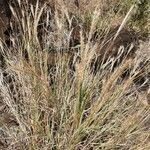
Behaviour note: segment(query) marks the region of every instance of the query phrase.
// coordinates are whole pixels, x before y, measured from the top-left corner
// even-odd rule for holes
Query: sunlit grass
[[[11,9],[17,21],[17,25],[20,32],[18,36],[11,35],[12,46],[8,47],[2,43],[1,48],[5,63],[5,68],[0,68],[0,104],[6,108],[0,107],[0,112],[2,109],[2,117],[0,117],[0,148],[15,150],[27,149],[32,150],[36,149],[49,150],[97,150],[101,149],[108,150],[150,150],[150,128],[149,124],[150,116],[150,108],[147,99],[149,93],[146,91],[140,92],[135,85],[135,79],[142,74],[147,75],[149,72],[145,68],[149,68],[149,62],[142,71],[139,65],[142,61],[136,57],[121,57],[121,51],[113,58],[106,56],[101,56],[97,63],[99,63],[99,66],[95,73],[94,67],[96,59],[100,55],[99,48],[108,42],[104,40],[101,43],[101,37],[93,42],[93,35],[101,21],[104,29],[104,20],[99,20],[101,13],[99,11],[99,2],[97,2],[97,8],[93,4],[94,10],[90,17],[90,23],[87,30],[83,30],[84,20],[84,12],[77,11],[77,17],[81,17],[82,24],[78,22],[81,27],[78,35],[80,43],[77,47],[70,47],[69,43],[71,36],[72,29],[71,25],[73,20],[69,11],[71,4],[66,5],[62,0],[55,4],[55,10],[53,15],[49,11],[50,7],[46,5],[40,7],[39,3],[34,6],[28,6],[30,11],[26,11],[27,8],[20,5],[22,9],[21,14],[23,17],[18,16],[13,7]],[[120,32],[131,17],[134,6],[132,5],[120,23],[120,27],[115,34],[110,40],[110,46],[106,47],[106,51],[110,49],[114,41],[118,36]],[[105,24],[105,28],[102,35],[110,29],[110,25]],[[130,68],[129,74],[122,78],[123,74]],[[122,61],[114,67],[119,58],[122,58]],[[131,51],[132,44],[127,48],[122,49]],[[42,17],[45,22],[41,22]],[[40,22],[42,24],[39,28]],[[52,15],[51,19],[49,15]]]

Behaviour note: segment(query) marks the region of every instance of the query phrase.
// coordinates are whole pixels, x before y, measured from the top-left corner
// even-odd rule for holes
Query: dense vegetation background
[[[149,37],[150,27],[150,4],[149,0],[64,0],[0,0],[0,101],[0,149],[5,150],[109,150],[150,150],[150,41]]]

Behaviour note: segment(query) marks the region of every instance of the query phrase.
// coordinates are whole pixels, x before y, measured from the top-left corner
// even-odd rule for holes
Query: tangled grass
[[[99,2],[94,0],[88,5],[83,4],[87,1],[82,1],[82,7],[77,11],[77,7],[70,15],[70,9],[73,4],[65,3],[59,0],[55,5],[55,9],[50,9],[49,5],[40,6],[39,2],[35,5],[28,5],[23,8],[19,0],[18,3],[21,9],[19,16],[15,9],[10,7],[16,21],[16,25],[10,38],[11,43],[9,47],[3,42],[1,42],[1,52],[3,57],[4,65],[0,69],[0,110],[1,114],[0,119],[0,149],[21,150],[122,150],[150,150],[150,121],[149,92],[147,86],[149,86],[149,72],[150,68],[148,55],[149,47],[144,44],[138,47],[137,52],[134,57],[125,56],[120,58],[122,51],[132,51],[132,43],[127,47],[120,47],[115,51],[119,51],[114,58],[113,56],[107,57],[103,56],[103,61],[98,61],[100,64],[99,69],[93,72],[92,68],[93,62],[98,54],[99,47],[108,42],[106,41],[97,40],[107,35],[110,25],[106,25],[116,19],[117,15],[113,16],[107,12],[102,19],[102,12],[99,6]],[[78,33],[79,41],[78,45],[70,46],[73,28],[71,23],[75,20],[81,27]],[[123,18],[119,18],[122,22],[112,40],[118,37],[119,33],[132,16],[133,6],[131,7]],[[84,7],[92,7],[89,21],[87,18],[87,11]],[[96,31],[100,31],[96,41],[93,41],[93,35]],[[136,83],[140,76],[144,77],[144,82]],[[121,58],[122,60],[114,68],[114,64]],[[144,64],[143,70],[138,66]],[[122,77],[127,71],[129,74]],[[146,54],[144,56],[144,49]]]

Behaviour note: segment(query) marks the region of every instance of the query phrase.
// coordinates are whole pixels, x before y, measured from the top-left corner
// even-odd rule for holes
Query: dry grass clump
[[[0,149],[15,150],[29,150],[33,149],[52,150],[95,150],[99,149],[108,150],[149,150],[150,148],[150,111],[148,86],[150,81],[149,72],[150,67],[149,62],[149,56],[141,57],[139,53],[148,48],[142,42],[142,46],[136,47],[137,53],[134,53],[134,57],[129,55],[132,51],[135,43],[133,41],[126,46],[122,45],[115,47],[114,41],[119,38],[119,34],[132,14],[132,9],[128,11],[117,31],[108,39],[110,26],[105,25],[104,32],[94,40],[93,35],[97,29],[100,22],[99,18],[101,14],[98,8],[95,9],[88,29],[84,31],[84,19],[83,24],[77,23],[80,27],[78,34],[79,40],[78,44],[70,45],[70,43],[73,27],[71,26],[73,21],[69,12],[70,7],[61,1],[57,1],[59,5],[55,5],[55,10],[51,17],[50,5],[41,6],[37,4],[29,6],[29,11],[25,11],[23,7],[20,16],[16,15],[15,9],[11,8],[14,16],[18,21],[19,25],[17,31],[10,36],[11,43],[9,47],[3,42],[0,46],[4,65],[0,69],[0,110],[1,114],[0,119]],[[98,59],[100,52],[100,47],[105,47],[106,53]],[[116,51],[115,55],[111,55],[110,48]],[[100,65],[97,70],[94,69],[96,64]]]

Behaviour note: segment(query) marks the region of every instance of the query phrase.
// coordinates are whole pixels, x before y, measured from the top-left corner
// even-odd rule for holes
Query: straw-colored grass
[[[84,0],[80,1],[80,7],[76,6],[71,14],[70,10],[74,4],[58,0],[54,5],[53,1],[49,2],[54,6],[50,12],[50,6],[45,4],[41,6],[41,2],[34,5],[24,5],[18,0],[21,14],[17,14],[16,9],[10,6],[15,19],[17,30],[13,29],[14,33],[10,36],[11,44],[9,48],[2,40],[0,47],[4,65],[0,69],[0,149],[15,150],[150,150],[150,106],[148,86],[149,82],[149,56],[146,55],[142,57],[137,54],[131,57],[127,56],[121,57],[122,50],[132,52],[132,44],[127,47],[116,49],[118,52],[114,58],[110,53],[110,57],[103,56],[103,61],[98,60],[99,66],[95,73],[94,68],[96,59],[100,54],[99,45],[104,46],[102,45],[108,42],[100,39],[106,37],[111,25],[107,25],[107,22],[113,22],[113,16],[115,20],[117,15],[106,14],[111,11],[109,10],[102,19],[103,8],[107,8],[107,3],[103,2],[104,7],[97,1],[91,1],[88,6]],[[110,46],[107,46],[106,51],[113,47],[114,42],[119,36],[120,31],[126,26],[132,16],[134,9],[134,5],[132,5],[121,19],[120,26],[115,35],[109,41]],[[72,47],[69,42],[71,37],[73,28],[72,25],[74,18],[78,20],[76,24],[81,27],[78,33],[79,40],[79,44]],[[93,40],[93,33],[99,32],[98,40]],[[146,47],[144,44],[136,50],[141,53]],[[141,76],[144,77],[145,82],[135,83]],[[89,20],[86,20],[89,7],[91,12]],[[145,66],[141,69],[140,65],[145,62]],[[114,64],[121,59],[117,65]],[[143,90],[144,84],[146,88]],[[147,49],[146,54],[149,50]]]

